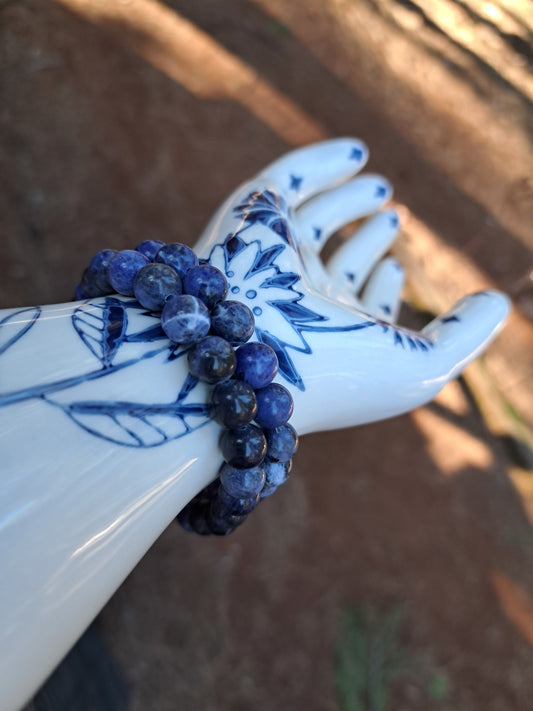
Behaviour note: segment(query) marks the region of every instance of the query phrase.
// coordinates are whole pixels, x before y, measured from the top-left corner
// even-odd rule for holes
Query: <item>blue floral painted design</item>
[[[0,394],[0,407],[36,398],[60,409],[75,423],[89,433],[120,445],[135,447],[153,447],[181,437],[209,422],[211,418],[208,406],[203,402],[195,402],[193,396],[198,380],[189,374],[178,388],[175,399],[162,403],[76,399],[76,387],[91,381],[111,377],[120,371],[157,356],[164,361],[172,361],[185,355],[187,351],[168,340],[161,328],[159,320],[147,312],[134,300],[124,300],[108,296],[101,303],[87,301],[75,308],[71,316],[72,328],[95,358],[95,368],[87,373],[10,392]],[[146,317],[147,327],[134,333],[129,331],[128,314],[131,309]],[[0,354],[26,334],[38,318],[41,310],[36,308],[33,320],[26,322],[18,333],[11,337]],[[129,356],[128,344],[153,343],[154,347],[144,352],[142,356]],[[26,309],[10,315],[0,323],[0,344],[2,332],[2,326],[31,310]],[[74,399],[59,398],[59,393],[70,393]]]
[[[32,328],[42,312],[40,307],[28,307],[10,314],[0,321],[0,356],[16,343],[20,339],[26,335],[28,331]],[[13,334],[12,329],[12,324],[20,323],[20,325]],[[11,324],[11,328],[7,330],[3,327],[9,324]]]
[[[245,200],[234,208],[235,214],[239,217],[249,226],[259,223],[263,224],[268,227],[281,237],[286,244],[295,249],[297,248],[288,223],[288,209],[285,200],[278,194],[271,190],[267,190],[250,193]],[[235,236],[244,231],[242,228],[234,234]]]
[[[412,333],[386,322],[372,318],[350,325],[336,326],[328,322],[329,318],[305,306],[305,294],[298,289],[299,274],[282,270],[277,261],[287,246],[297,250],[288,225],[288,214],[285,201],[271,190],[261,192],[252,193],[234,209],[236,215],[242,219],[244,224],[228,236],[223,244],[215,246],[210,253],[208,261],[226,274],[229,284],[229,291],[248,306],[257,317],[268,311],[269,330],[262,329],[256,324],[256,338],[275,350],[279,363],[279,372],[287,381],[301,390],[305,390],[305,385],[292,359],[289,351],[311,354],[312,350],[304,333],[355,331],[377,326],[392,334],[394,346],[426,352],[433,348],[433,342],[418,334]],[[246,231],[249,226],[260,222],[280,235],[285,243],[263,248],[259,240],[246,241]],[[239,283],[232,284],[232,278],[239,275]]]

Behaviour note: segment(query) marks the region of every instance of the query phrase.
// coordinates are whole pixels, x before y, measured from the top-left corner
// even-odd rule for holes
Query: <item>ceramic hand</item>
[[[383,258],[398,232],[398,218],[394,210],[380,210],[393,193],[384,177],[368,174],[352,178],[365,165],[368,155],[365,145],[354,139],[337,139],[297,150],[275,162],[232,194],[209,223],[195,251],[225,272],[231,287],[228,297],[244,301],[256,314],[256,338],[272,346],[278,355],[280,380],[292,390],[295,400],[294,424],[302,432],[350,426],[403,413],[433,398],[438,391],[486,348],[504,323],[510,303],[502,293],[488,291],[466,297],[418,333],[395,326],[405,274],[394,258]],[[362,217],[369,218],[325,265],[319,255],[328,238],[342,226]]]
[[[0,503],[0,566],[5,584],[0,587],[0,677],[2,681],[2,709],[15,710],[25,702],[179,510],[216,476],[220,464],[219,427],[204,409],[208,393],[202,382],[191,388],[186,361],[161,334],[158,319],[144,312],[133,299],[112,297],[71,304],[9,310],[0,314],[0,449],[3,463]],[[299,433],[358,424],[404,412],[429,399],[489,343],[505,319],[509,304],[504,296],[492,292],[469,297],[417,334],[394,326],[403,274],[393,260],[380,261],[398,230],[397,218],[392,211],[378,212],[392,192],[382,177],[369,175],[349,180],[365,163],[367,150],[359,141],[342,139],[298,150],[275,163],[236,191],[215,215],[196,248],[199,255],[224,270],[230,284],[230,293],[255,311],[257,337],[276,349],[280,365],[278,380],[290,388],[296,401],[292,422]],[[323,266],[318,253],[329,235],[343,224],[369,215],[368,222]]]

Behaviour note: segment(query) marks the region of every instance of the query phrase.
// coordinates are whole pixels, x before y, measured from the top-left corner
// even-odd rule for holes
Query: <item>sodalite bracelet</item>
[[[277,355],[267,344],[249,341],[255,329],[254,316],[247,306],[237,301],[225,299],[228,287],[225,275],[212,265],[200,263],[192,249],[180,243],[167,244],[158,240],[148,240],[139,244],[135,250],[102,250],[92,258],[76,290],[76,298],[80,300],[117,293],[134,297],[142,307],[153,314],[160,314],[162,329],[172,342],[189,348],[187,358],[190,373],[199,380],[214,386],[211,395],[211,413],[214,420],[223,426],[219,445],[224,459],[218,478],[200,492],[176,517],[183,529],[201,534],[227,535],[240,525],[263,498],[268,497],[288,478],[298,443],[297,433],[288,422],[293,410],[292,396],[285,387],[273,381],[278,369]]]

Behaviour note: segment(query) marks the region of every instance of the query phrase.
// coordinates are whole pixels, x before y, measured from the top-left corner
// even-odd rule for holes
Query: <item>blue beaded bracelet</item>
[[[176,517],[183,529],[203,535],[227,535],[240,525],[261,500],[271,495],[290,476],[292,457],[298,448],[298,435],[288,422],[293,410],[292,396],[285,387],[273,381],[278,369],[277,355],[267,344],[249,341],[255,329],[254,316],[247,306],[237,301],[225,299],[228,287],[225,275],[215,267],[200,262],[191,248],[179,243],[167,244],[158,240],[145,240],[133,250],[102,250],[92,258],[76,290],[76,298],[80,300],[116,293],[134,297],[144,309],[160,316],[162,329],[172,342],[188,348],[187,359],[190,372],[197,379],[214,386],[211,395],[211,413],[214,420],[224,427],[220,437],[220,447],[224,460],[217,478],[200,492]]]

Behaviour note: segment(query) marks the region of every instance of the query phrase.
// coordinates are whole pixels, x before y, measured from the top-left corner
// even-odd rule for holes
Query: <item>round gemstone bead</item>
[[[249,469],[254,467],[261,463],[266,453],[266,439],[261,429],[253,425],[249,424],[240,428],[224,430],[220,439],[220,446],[225,461],[233,467],[240,469]]]
[[[135,249],[147,257],[150,261],[154,261],[157,253],[164,245],[165,247],[165,242],[158,240],[146,240],[138,244]]]
[[[193,531],[191,524],[189,523],[190,505],[191,504],[187,504],[177,516],[176,519],[177,521],[183,529],[190,532]]]
[[[270,347],[265,344],[253,342],[245,344],[238,348],[236,352],[236,361],[235,377],[248,383],[254,388],[262,388],[268,385],[272,381],[276,374],[278,369],[278,360],[276,354]]]
[[[228,513],[221,517],[216,514],[213,504],[210,508],[208,515],[208,525],[213,520],[218,524],[219,522],[228,525],[234,529],[235,528],[240,525],[246,520],[247,516],[245,513],[240,515]]]
[[[246,517],[237,517],[229,516],[225,518],[221,518],[214,515],[210,507],[207,512],[206,519],[207,526],[208,526],[211,533],[215,535],[224,536],[228,535],[234,531],[237,526],[244,521]],[[230,519],[235,519],[238,523],[235,523]]]
[[[108,272],[109,281],[114,290],[120,294],[127,296],[134,296],[134,282],[138,272],[144,266],[150,262],[143,254],[134,250],[122,250],[113,256],[109,263]]]
[[[273,462],[265,461],[264,465],[265,477],[265,483],[260,495],[261,500],[273,494],[276,489],[287,480],[292,467],[292,463],[290,460],[286,462]]]
[[[231,380],[216,385],[212,392],[213,417],[217,422],[224,425],[229,428],[237,428],[249,423],[254,419],[256,413],[257,407],[255,392],[253,388],[245,382],[236,380]]]
[[[109,262],[117,255],[117,250],[108,249],[104,249],[95,254],[92,258],[86,270],[84,271],[81,282],[81,287],[85,297],[94,297],[106,295],[113,292],[113,288],[109,281],[108,274]]]
[[[209,312],[203,303],[195,297],[188,295],[170,296],[164,305],[161,316],[161,327],[170,340],[185,345],[193,343],[203,338],[208,333],[210,326]]]
[[[248,514],[256,508],[260,500],[259,494],[250,497],[240,498],[232,497],[221,485],[215,497],[214,497],[212,506],[215,512],[218,516],[235,515],[244,515]]]
[[[193,531],[201,535],[209,535],[211,531],[210,530],[206,519],[209,508],[209,504],[202,502],[191,501],[186,507],[186,513],[181,512],[178,519],[181,525],[183,525],[182,521],[187,524],[188,529]]]
[[[195,497],[196,499],[211,502],[217,494],[220,487],[220,481],[218,477],[209,484]]]
[[[235,368],[235,354],[232,346],[225,340],[217,336],[207,336],[190,349],[187,356],[190,372],[196,377],[205,382],[212,384],[230,378]]]
[[[169,265],[183,278],[188,271],[198,265],[198,259],[194,252],[188,247],[180,243],[173,243],[162,246],[155,256],[155,261]]]
[[[205,304],[208,309],[212,309],[215,305],[225,297],[228,286],[226,279],[223,273],[217,268],[207,264],[201,264],[187,271],[183,281],[183,292],[198,297]]]
[[[267,455],[270,460],[276,462],[285,462],[290,460],[297,450],[298,446],[298,436],[294,428],[289,424],[285,424],[273,429],[266,429],[267,449]]]
[[[255,326],[254,316],[248,307],[240,302],[228,300],[219,302],[214,308],[211,315],[212,331],[215,334],[227,340],[234,345],[243,344],[252,336]]]
[[[223,466],[220,473],[220,479],[222,487],[232,496],[236,498],[248,498],[257,495],[261,490],[265,482],[265,474],[261,466],[245,469],[238,469],[233,467],[226,463]]]
[[[167,265],[159,263],[149,263],[140,269],[134,281],[134,295],[138,302],[145,308],[151,311],[161,311],[167,299],[173,295],[179,295],[181,292],[181,280],[176,271]]]
[[[257,408],[257,412],[254,419],[261,427],[268,428],[276,428],[286,423],[291,417],[293,410],[293,400],[289,391],[283,386],[277,383],[271,383],[263,388],[256,389]]]

